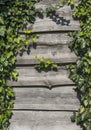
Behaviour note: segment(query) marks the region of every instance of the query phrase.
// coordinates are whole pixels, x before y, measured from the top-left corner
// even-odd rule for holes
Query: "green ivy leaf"
[[[0,29],[0,36],[4,36],[6,29],[4,26],[1,26]]]

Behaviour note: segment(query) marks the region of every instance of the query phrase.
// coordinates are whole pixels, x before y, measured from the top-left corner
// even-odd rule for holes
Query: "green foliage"
[[[67,0],[68,4],[70,5],[74,5],[75,4],[74,0]]]
[[[37,69],[39,71],[46,71],[53,70],[57,70],[57,64],[52,62],[50,59],[46,59],[46,61],[44,57],[38,58],[38,56],[36,56],[35,59],[39,61],[39,64],[37,65],[35,65],[35,69]]]
[[[74,33],[70,35],[73,36],[73,40],[69,45],[70,48],[76,53],[79,58],[76,63],[75,65],[71,65],[69,66],[70,70],[70,78],[76,83],[77,87],[76,89],[80,96],[81,104],[81,105],[77,113],[74,113],[74,114],[71,119],[76,122],[76,123],[81,125],[83,128],[83,130],[91,130],[91,0],[79,0],[79,4],[78,5],[73,13],[73,17],[76,19],[79,19],[80,23],[80,27],[81,27],[79,31]]]
[[[9,79],[10,80],[17,80],[18,73],[14,68],[16,60],[17,53],[22,50],[23,46],[27,45],[29,41],[30,40],[34,42],[36,40],[36,36],[37,35],[33,34],[32,30],[27,30],[26,25],[27,27],[27,23],[34,23],[35,19],[35,14],[39,11],[35,9],[35,3],[41,1],[39,0],[0,0],[0,130],[7,130],[9,122],[9,118],[11,117],[14,104],[14,95],[13,88],[7,84]],[[75,121],[82,126],[84,130],[91,130],[91,0],[79,0],[79,3],[77,7],[76,5],[76,9],[73,13],[73,17],[80,20],[80,24],[81,28],[78,32],[73,33],[72,35],[74,39],[73,40],[70,44],[69,46],[79,57],[79,59],[75,65],[71,65],[69,66],[70,70],[70,78],[75,82],[77,86],[76,90],[79,92],[81,100],[81,105],[79,109],[72,117],[72,121]],[[45,60],[44,56],[40,58],[36,57],[36,61],[37,60],[41,63],[34,67],[39,71],[46,70],[48,71],[51,70],[57,70],[57,64],[53,63],[50,59]],[[46,9],[46,14],[50,13],[54,11],[67,2],[71,5],[75,5],[74,4],[73,0],[61,0],[59,3],[54,6],[51,7]],[[22,38],[19,32],[21,29],[24,34],[25,34],[25,38]],[[43,14],[43,12],[40,8],[39,12]]]
[[[32,31],[28,30],[27,32],[26,28],[27,22],[33,23],[35,20],[35,13],[36,11],[34,6],[36,2],[39,2],[36,0],[0,0],[0,130],[5,130],[8,128],[9,120],[12,114],[12,110],[14,105],[14,95],[13,88],[10,86],[8,86],[8,80],[17,80],[18,72],[16,71],[14,65],[15,67],[16,58],[18,51],[22,50],[23,46],[28,44],[29,39],[33,41],[36,39],[34,34],[32,34]],[[19,29],[25,30],[25,38],[22,38],[19,32],[21,30]]]
[[[9,118],[10,118],[12,114],[12,110],[14,105],[14,95],[13,88],[10,86],[8,86],[8,80],[17,80],[18,73],[15,69],[16,55],[17,57],[18,52],[22,50],[24,46],[26,46],[30,39],[33,43],[35,41],[37,37],[32,31],[33,30],[27,30],[27,24],[30,23],[34,23],[35,21],[35,16],[37,11],[39,10],[35,9],[35,4],[41,0],[0,0],[0,130],[7,130],[9,123]],[[43,67],[51,69],[57,68],[56,64],[51,62],[52,61],[48,60],[40,63],[45,66],[43,66]],[[20,33],[21,29],[24,34],[25,34],[25,38],[22,38]],[[41,9],[40,10],[39,12],[43,13]],[[39,65],[38,68],[39,70]]]

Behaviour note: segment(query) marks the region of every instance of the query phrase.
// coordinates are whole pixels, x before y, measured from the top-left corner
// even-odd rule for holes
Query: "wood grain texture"
[[[79,108],[79,104],[80,104],[77,98],[76,92],[72,89],[76,88],[73,86],[68,86],[66,87],[60,87],[54,88],[50,90],[46,88],[40,87],[42,88],[38,87],[36,87],[30,88],[32,87],[26,88],[28,87],[22,88],[14,88],[16,100],[15,98],[15,104],[14,109],[23,109],[27,110],[25,109],[31,110],[29,109],[38,110],[77,110]]]
[[[40,54],[36,53],[36,52],[35,50],[35,55],[30,56],[32,55],[27,55],[26,53],[22,56],[24,57],[18,56],[17,59],[17,63],[15,64],[20,65],[26,65],[39,64],[39,61],[35,60],[35,56],[37,55],[40,59],[43,55],[45,59],[49,59],[53,62],[60,63],[58,64],[67,63],[75,63],[77,59],[77,58],[74,53],[58,53],[54,54],[56,53],[52,54],[51,53],[47,54],[49,53],[44,54]]]
[[[9,81],[8,85],[17,86],[46,86],[50,88],[54,86],[66,85],[75,84],[67,77],[69,76],[69,72],[65,69],[61,67],[58,67],[58,71],[50,71],[46,72],[42,71],[43,72],[39,72],[33,67],[17,67],[18,72],[19,70],[19,75],[18,80],[17,82],[13,81]]]
[[[33,29],[34,32],[46,32],[63,31],[61,32],[66,31],[75,31],[80,29],[79,22],[80,21],[73,20],[72,15],[72,11],[70,7],[70,6],[65,5],[64,7],[60,8],[55,12],[57,13],[54,13],[50,16],[47,17],[44,13],[43,17],[41,17],[37,16],[36,19],[35,23],[32,25],[28,23],[27,28],[28,29]],[[38,5],[37,3],[37,8],[43,8],[44,10],[49,7],[50,7],[51,3],[50,4],[46,3],[48,4],[43,3],[39,3]]]
[[[53,31],[57,32],[61,31],[59,32],[68,31],[66,32],[71,31],[78,31],[79,29],[79,23],[76,21],[71,20],[69,19],[65,20],[62,18],[63,19],[58,22],[61,24],[57,24],[57,23],[56,19],[55,21],[50,18],[46,17],[45,17],[42,19],[36,18],[35,24],[31,25],[32,24],[28,24],[27,29],[30,29],[28,30],[32,29],[34,33],[35,31],[36,33],[41,32],[53,32]],[[65,21],[67,22],[64,22]]]
[[[42,17],[38,15],[36,17],[34,24],[30,24],[28,21],[27,25],[27,29],[32,29],[33,31],[38,33],[39,32],[43,33],[44,32],[61,32],[68,31],[66,32],[71,31],[77,31],[81,28],[80,27],[79,21],[73,19],[72,15],[72,11],[73,11],[70,6],[66,5],[56,10],[56,13],[52,13],[52,15],[48,16],[46,16],[45,12],[44,15]],[[45,2],[43,1],[41,2],[37,4],[36,3],[36,8],[42,8],[44,11],[47,7],[48,8],[52,5],[54,5],[58,2],[56,1],[57,2],[51,1],[46,2],[48,1]]]
[[[72,16],[72,12],[74,8],[73,6],[73,9],[70,5],[69,7],[66,3],[63,7],[63,4],[60,3],[60,7],[57,8],[55,12],[56,15],[57,13],[57,17],[58,15],[61,19],[62,17],[67,18],[69,19],[69,17],[72,21],[73,20]],[[37,3],[35,6],[35,7],[39,9],[40,8],[42,8],[45,12],[46,8],[49,8],[53,6],[54,7],[55,7],[56,3],[57,5],[60,0],[58,0],[52,1],[54,0],[48,1],[49,0],[45,1],[41,0],[43,1]],[[64,20],[66,20],[65,18]]]
[[[43,0],[38,3],[40,5],[45,5],[50,6],[50,5],[58,3],[60,0],[45,0],[47,1]],[[78,1],[79,0],[75,0],[73,1],[77,3]]]
[[[37,4],[42,5],[48,5],[46,6],[50,5],[49,6],[53,4],[55,4],[59,2],[59,0],[45,0],[47,1],[43,0],[38,3],[36,4],[39,5]]]
[[[17,57],[17,64],[38,64],[38,61],[35,60],[35,57],[36,55],[40,57],[44,56],[46,60],[48,58],[49,58],[53,61],[57,62],[58,63],[69,63],[76,62],[77,58],[77,56],[73,53],[75,52],[71,52],[71,51],[68,47],[69,42],[73,39],[66,34],[68,33],[49,33],[47,34],[40,34],[38,40],[37,38],[36,43],[31,43],[31,41],[29,45],[25,50],[27,51],[25,51],[19,55]],[[24,36],[23,34],[22,37]]]
[[[68,36],[68,33],[64,32],[63,33],[59,32],[52,32],[50,33],[49,31],[48,33],[44,33],[38,34],[38,37],[35,42],[36,44],[36,46],[42,46],[40,45],[47,46],[51,46],[58,45],[56,46],[61,45],[62,46],[63,45],[67,45],[68,47],[69,42],[72,41],[72,37]],[[21,36],[22,37],[24,37],[23,33]],[[30,41],[30,46],[32,44]]]
[[[8,85],[14,86],[15,96],[15,104],[12,119],[10,120],[11,126],[10,124],[9,130],[81,130],[81,128],[75,124],[73,124],[70,120],[70,116],[72,115],[72,111],[76,111],[78,108],[80,103],[79,102],[77,98],[76,92],[72,89],[75,88],[74,84],[69,78],[69,71],[64,68],[66,67],[60,66],[58,67],[58,71],[52,71],[46,72],[42,71],[41,73],[35,70],[33,65],[40,63],[35,60],[35,56],[41,57],[44,56],[46,60],[47,59],[49,58],[53,61],[57,63],[67,63],[65,64],[76,62],[77,58],[75,54],[68,49],[68,44],[72,39],[66,33],[72,31],[76,31],[80,30],[79,21],[75,21],[72,17],[72,11],[70,7],[70,6],[65,5],[64,7],[57,9],[56,13],[54,13],[50,16],[47,17],[45,13],[43,14],[43,18],[37,15],[35,23],[33,24],[28,23],[27,28],[28,29],[33,29],[34,34],[35,33],[39,33],[40,35],[38,39],[37,38],[36,43],[29,43],[28,50],[24,51],[24,52],[17,56],[17,61],[16,66],[21,66],[16,68],[19,72],[19,77],[17,82],[10,81],[9,80]],[[43,0],[35,6],[37,7],[35,8],[41,8],[44,10],[52,5],[54,5],[60,0]],[[21,32],[24,30],[20,30]]]
[[[81,128],[74,123],[73,124],[70,120],[70,116],[72,115],[72,112],[59,112],[53,111],[55,112],[49,111],[14,111],[14,114],[11,120],[11,124],[9,130],[81,130]]]

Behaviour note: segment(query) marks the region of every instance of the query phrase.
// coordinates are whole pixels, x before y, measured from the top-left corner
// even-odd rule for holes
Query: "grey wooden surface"
[[[70,7],[71,6],[66,5],[62,8],[59,8],[56,12],[56,14],[52,14],[54,15],[47,17],[45,14],[43,18],[36,17],[36,19],[35,24],[31,25],[32,24],[28,24],[27,28],[30,29],[32,28],[34,32],[51,32],[56,31],[54,32],[63,31],[61,32],[68,31],[66,32],[70,31],[79,30],[79,23],[78,21],[74,21],[72,17],[72,11]],[[51,3],[46,1],[47,4],[46,5],[44,1],[43,1],[36,6],[39,8],[43,8],[45,11],[45,8],[50,7]],[[57,2],[53,2],[54,4]]]
[[[70,117],[74,111],[77,111],[79,107],[80,103],[78,96],[74,89],[76,86],[69,78],[69,72],[66,68],[66,66],[70,63],[75,63],[78,58],[68,47],[69,42],[73,39],[72,38],[68,36],[68,32],[72,31],[76,31],[79,30],[79,22],[72,19],[72,11],[69,6],[65,5],[64,7],[57,10],[56,14],[52,15],[51,17],[47,17],[44,12],[44,17],[42,18],[36,17],[36,19],[35,24],[32,25],[28,23],[27,28],[30,29],[32,28],[34,33],[36,32],[39,34],[39,38],[37,39],[35,43],[29,42],[29,46],[25,49],[25,51],[17,56],[17,59],[16,68],[19,72],[19,77],[17,82],[13,81],[9,81],[9,83],[8,84],[13,86],[14,87],[15,95],[15,104],[14,106],[12,118],[11,117],[10,123],[9,130],[81,130],[81,128],[74,123],[71,122]],[[38,72],[34,67],[34,65],[39,64],[39,62],[35,60],[35,56],[38,56],[39,58],[43,56],[47,59],[49,58],[54,62],[59,63],[58,70],[59,71]],[[44,10],[51,5],[55,5],[59,0],[43,0],[35,6],[38,8],[42,7]],[[23,33],[21,37],[24,37]]]
[[[58,111],[60,112],[56,111],[14,111],[14,115],[13,115],[11,123],[10,130],[81,130],[76,124],[71,122],[70,119],[71,114],[72,116],[72,112],[66,111]]]
[[[30,41],[29,47],[26,48],[24,52],[19,55],[18,54],[17,60],[17,64],[35,64],[39,62],[35,60],[35,56],[38,56],[39,58],[43,56],[44,56],[46,60],[47,59],[49,58],[53,61],[59,63],[69,63],[76,62],[77,58],[75,54],[73,53],[75,52],[70,52],[72,51],[68,48],[68,44],[71,40],[72,42],[72,38],[67,35],[69,34],[65,33],[49,33],[45,34],[40,34],[38,39],[37,39],[35,43],[31,43]],[[30,50],[28,49],[30,46]]]
[[[40,59],[43,55],[45,59],[49,59],[53,62],[60,63],[72,63],[76,62],[77,58],[75,54],[70,51],[66,48],[64,48],[60,46],[56,47],[57,48],[53,47],[55,48],[51,47],[53,48],[49,47],[45,47],[45,50],[44,47],[38,48],[36,49],[38,50],[33,50],[31,49],[30,55],[26,53],[28,52],[24,52],[22,56],[20,55],[18,55],[17,60],[17,64],[19,65],[23,64],[22,65],[26,64],[25,65],[31,64],[29,65],[33,64],[37,64],[40,62],[37,60],[35,60],[35,58],[37,55]],[[63,51],[60,50],[63,49]]]
[[[16,98],[15,102],[15,106],[14,109],[20,109],[27,110],[25,109],[31,110],[29,109],[34,110],[51,110],[49,111],[54,110],[77,110],[79,106],[79,100],[77,99],[77,95],[75,91],[74,90],[75,86],[61,86],[53,88],[50,91],[49,89],[44,87],[45,88],[37,87],[31,87],[21,88],[23,87],[19,88],[14,88]]]
[[[43,72],[38,72],[34,67],[34,66],[32,67],[17,67],[17,69],[19,73],[18,81],[16,82],[17,81],[13,81],[9,82],[9,85],[12,84],[12,86],[46,86],[50,88],[54,86],[66,85],[75,84],[68,78],[69,74],[69,73],[66,69],[59,67],[58,71],[50,71],[46,72],[42,71]]]
[[[79,24],[76,20],[76,22],[72,20],[70,22],[68,19],[68,22],[60,24],[54,23],[56,22],[47,17],[45,17],[42,19],[36,18],[36,20],[35,24],[31,26],[32,25],[28,24],[27,29],[31,29],[32,28],[34,32],[38,32],[36,33],[41,32],[46,32],[50,31],[48,32],[59,31],[68,31],[66,32],[70,31],[74,31],[75,29],[75,31],[79,29]],[[60,19],[60,22],[63,22],[63,20],[61,21]]]

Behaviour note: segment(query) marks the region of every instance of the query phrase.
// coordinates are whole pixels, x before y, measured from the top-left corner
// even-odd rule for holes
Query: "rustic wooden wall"
[[[15,91],[16,98],[15,100],[15,104],[11,121],[11,124],[9,130],[81,130],[80,127],[70,121],[70,117],[75,110],[76,112],[78,108],[80,103],[79,102],[76,92],[74,91],[75,85],[69,78],[69,72],[66,68],[66,65],[70,63],[75,63],[77,59],[76,55],[72,52],[70,50],[68,47],[68,43],[73,39],[66,34],[71,31],[79,30],[79,23],[78,21],[74,21],[72,17],[72,11],[68,5],[67,7],[67,5],[62,8],[58,9],[57,12],[58,16],[53,15],[52,17],[46,17],[45,14],[43,19],[37,17],[34,25],[28,25],[28,29],[32,27],[34,31],[35,32],[39,33],[39,37],[36,42],[37,43],[30,43],[30,48],[29,50],[24,52],[23,55],[19,55],[18,54],[16,67],[19,72],[19,77],[17,82],[9,82],[9,84],[13,86]],[[40,74],[36,69],[35,71],[34,65],[39,63],[34,59],[37,54],[39,57],[44,56],[46,59],[49,58],[57,63],[59,63],[58,71],[52,71],[46,72],[42,71]],[[58,1],[56,0],[44,0],[38,4],[37,3],[37,7],[40,7],[45,8]]]

